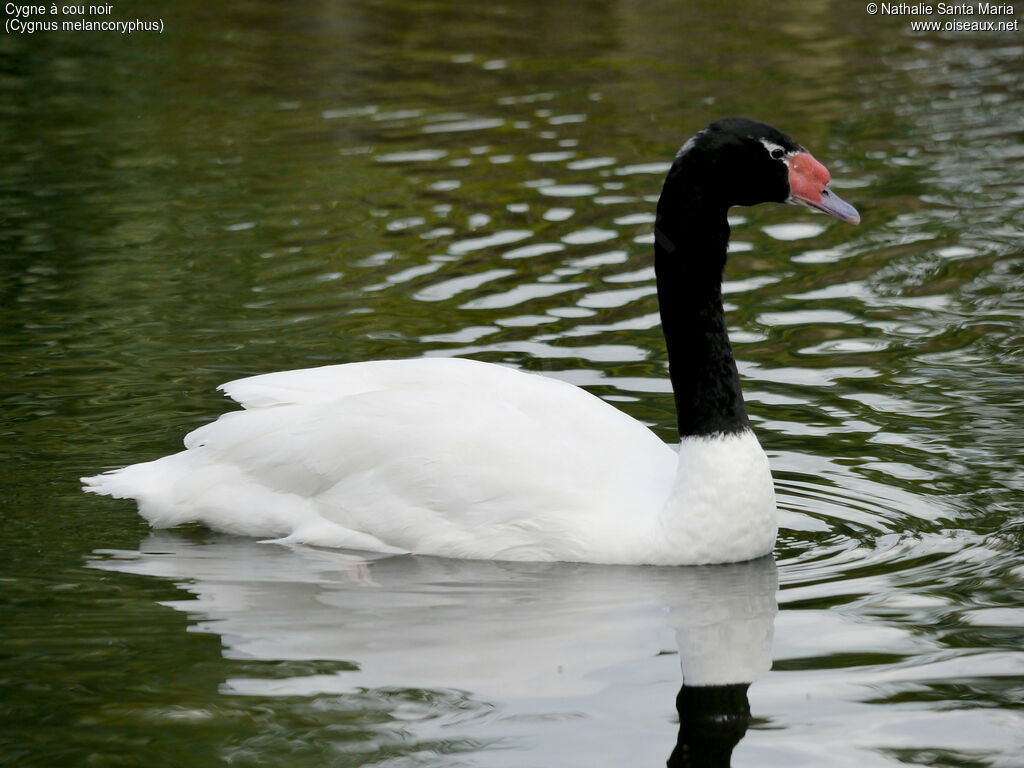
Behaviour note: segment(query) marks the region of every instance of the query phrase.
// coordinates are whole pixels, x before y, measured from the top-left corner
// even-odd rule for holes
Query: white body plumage
[[[231,382],[221,388],[245,407],[187,435],[183,452],[85,479],[87,491],[137,499],[141,514],[158,528],[196,521],[231,533],[382,552],[404,552],[462,558],[676,565],[741,561],[770,553],[776,537],[775,499],[768,461],[752,432],[684,438],[677,454],[644,425],[582,389],[556,379],[465,359],[426,358],[411,360],[366,362],[268,374]]]

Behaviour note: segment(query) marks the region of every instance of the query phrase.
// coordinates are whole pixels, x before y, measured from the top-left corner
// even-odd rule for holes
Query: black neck
[[[726,328],[721,289],[729,236],[726,207],[693,192],[670,174],[660,201],[655,229],[655,267],[662,326],[667,346],[670,376],[675,397],[680,437],[742,432],[749,428],[738,372]]]

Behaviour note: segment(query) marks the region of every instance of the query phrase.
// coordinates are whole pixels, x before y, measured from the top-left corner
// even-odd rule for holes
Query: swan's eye
[[[780,161],[785,159],[788,153],[784,147],[766,138],[762,137],[758,139],[773,160]]]

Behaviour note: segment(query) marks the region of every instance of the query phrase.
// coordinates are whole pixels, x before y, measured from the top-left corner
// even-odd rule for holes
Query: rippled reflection
[[[328,713],[352,707],[352,698],[374,697],[408,733],[400,735],[379,726],[379,737],[413,748],[428,748],[436,728],[445,727],[457,752],[493,747],[553,750],[623,760],[653,758],[672,741],[668,715],[676,699],[681,721],[672,765],[728,765],[728,755],[745,732],[750,715],[746,687],[770,668],[777,579],[771,558],[729,566],[682,568],[636,568],[562,564],[494,563],[415,557],[385,557],[270,545],[220,536],[199,543],[169,532],[149,535],[140,551],[107,552],[93,562],[94,568],[173,579],[192,597],[165,604],[187,613],[193,629],[218,635],[236,673],[219,685],[224,696],[313,698]],[[609,720],[599,735],[591,726],[594,718]],[[409,707],[412,692],[425,705]],[[650,745],[633,741],[642,734]]]

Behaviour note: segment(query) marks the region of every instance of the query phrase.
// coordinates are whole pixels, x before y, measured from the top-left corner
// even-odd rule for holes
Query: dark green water
[[[737,611],[753,638],[773,631],[772,669],[749,687],[753,721],[732,755],[734,766],[1024,766],[1024,459],[1024,32],[910,34],[908,17],[869,16],[861,3],[508,2],[492,6],[450,2],[252,2],[116,4],[115,18],[164,18],[164,34],[50,33],[0,35],[0,382],[4,503],[0,536],[0,763],[21,766],[538,766],[663,765],[675,743],[680,664],[745,635],[715,622]],[[782,528],[775,562],[724,570],[509,566],[283,549],[197,530],[151,534],[128,503],[82,495],[77,477],[177,450],[183,433],[227,409],[215,385],[246,374],[336,362],[450,353],[542,371],[590,388],[671,439],[674,423],[650,265],[652,210],[668,160],[686,137],[713,119],[739,112],[786,129],[831,169],[837,191],[862,211],[857,229],[791,206],[736,209],[726,287],[730,326],[753,422],[774,466]]]

